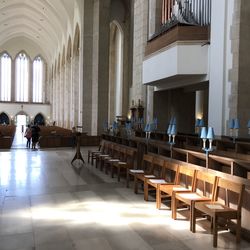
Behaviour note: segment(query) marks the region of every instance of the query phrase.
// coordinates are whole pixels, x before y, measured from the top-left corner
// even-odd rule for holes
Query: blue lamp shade
[[[173,118],[172,116],[169,122],[170,125],[174,124],[173,123]]]
[[[177,133],[176,125],[174,123],[171,128],[171,135],[176,135]]]
[[[173,116],[172,125],[176,125],[176,118],[174,117]]]
[[[199,127],[200,125],[200,119],[196,119],[195,126],[195,127]]]
[[[207,132],[206,127],[202,127],[201,132],[200,138],[202,139],[206,139],[207,137]]]
[[[171,133],[172,125],[170,123],[167,130],[167,134],[170,135]]]
[[[158,119],[155,117],[153,121],[154,124],[158,124]]]
[[[250,128],[250,119],[247,124],[247,127]]]
[[[214,134],[214,130],[211,126],[210,128],[209,126],[207,136],[206,138],[212,140],[213,140],[215,136]]]
[[[144,131],[145,132],[149,132],[150,128],[148,127],[151,125],[147,124],[146,125]]]
[[[234,129],[239,129],[240,127],[239,119],[237,117],[234,121]]]
[[[150,124],[149,124],[148,128],[148,132],[152,132],[154,129],[154,124],[152,123]]]
[[[199,127],[204,127],[204,121],[205,120],[201,119],[200,118]]]
[[[157,124],[153,122],[152,124],[151,122],[150,128],[151,132],[156,130]]]
[[[234,119],[230,119],[229,122],[229,129],[233,129],[234,127],[234,123],[235,123]]]

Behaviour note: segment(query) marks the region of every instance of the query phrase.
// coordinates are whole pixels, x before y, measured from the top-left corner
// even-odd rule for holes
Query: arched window
[[[1,72],[0,83],[0,94],[1,92],[0,99],[2,101],[10,101],[11,99],[11,60],[10,56],[6,53],[4,53],[1,57],[0,62],[1,66],[0,68]]]
[[[16,101],[23,102],[28,102],[29,81],[29,62],[28,58],[25,53],[21,53],[17,56],[16,61]]]
[[[42,102],[42,94],[43,90],[42,89],[43,85],[44,71],[44,64],[41,58],[42,57],[36,57],[33,63],[33,102]]]

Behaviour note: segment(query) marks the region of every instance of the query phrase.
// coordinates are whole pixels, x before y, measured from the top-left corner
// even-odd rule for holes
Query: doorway
[[[27,125],[27,115],[21,114],[17,114],[15,118],[16,131],[14,139],[12,146],[12,148],[25,148],[26,146],[26,138],[24,136]]]

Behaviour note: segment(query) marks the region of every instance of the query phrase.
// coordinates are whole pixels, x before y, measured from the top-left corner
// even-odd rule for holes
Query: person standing
[[[33,127],[32,125],[32,149],[35,150],[36,148],[37,143],[39,139],[40,128],[39,128],[37,124],[36,123]]]
[[[32,131],[30,125],[28,125],[26,129],[24,137],[26,137],[27,141],[26,146],[28,148],[30,148],[31,139],[32,135]]]

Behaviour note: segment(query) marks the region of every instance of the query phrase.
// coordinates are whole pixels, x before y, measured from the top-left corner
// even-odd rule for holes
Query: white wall
[[[5,112],[10,118],[14,118],[15,115],[21,111],[23,111],[32,119],[39,113],[43,114],[46,119],[50,119],[50,109],[51,109],[50,105],[40,104],[31,104],[13,103],[0,103],[0,113]],[[23,108],[20,106],[23,105]]]
[[[186,74],[191,75],[200,75],[207,74],[208,70],[207,60],[208,54],[208,47],[198,43],[198,44],[189,43],[185,44],[181,43],[174,43],[174,44],[158,52],[153,54],[146,58],[143,62],[143,82],[144,84],[178,75],[182,75]]]
[[[220,135],[224,134],[226,123],[228,116],[229,111],[228,108],[228,97],[230,89],[230,84],[228,81],[228,72],[232,64],[231,41],[229,37],[230,33],[230,27],[232,23],[232,16],[233,10],[234,0],[212,0],[211,34],[210,59],[210,71],[209,76],[210,80],[209,85],[209,104],[208,125],[214,127],[215,135]]]

